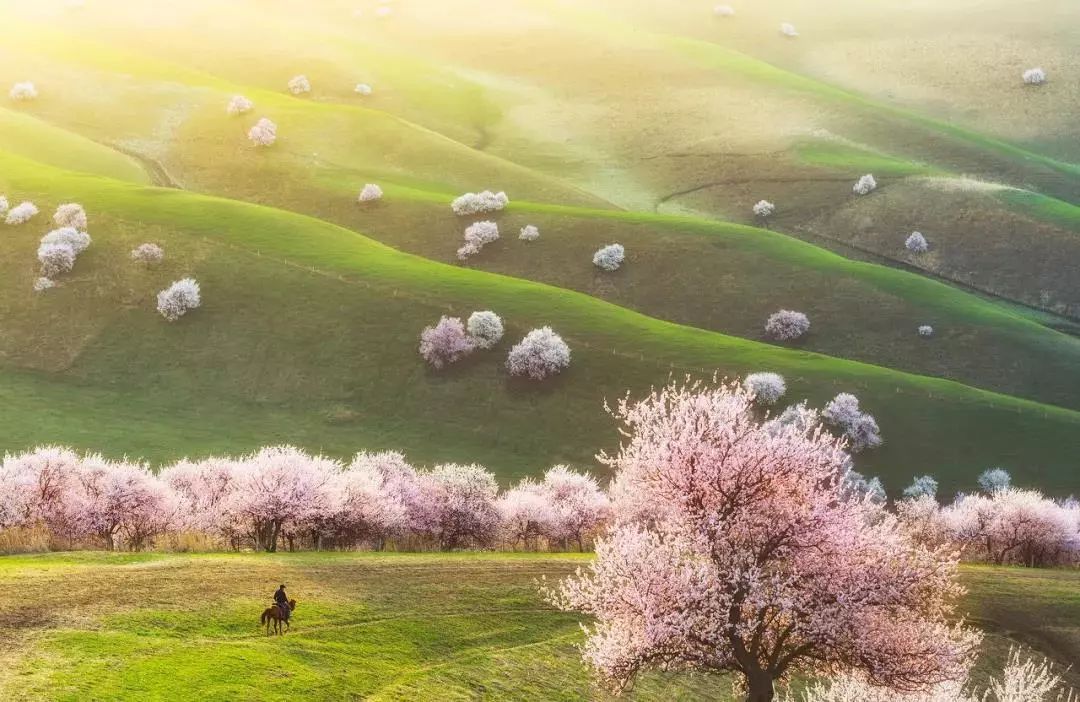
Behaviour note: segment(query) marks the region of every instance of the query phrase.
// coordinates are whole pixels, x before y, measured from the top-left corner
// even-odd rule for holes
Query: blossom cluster
[[[456,215],[465,216],[502,210],[510,203],[506,193],[501,191],[496,193],[488,190],[477,193],[466,193],[454,199],[451,204],[453,211]]]
[[[279,546],[353,548],[364,545],[380,549],[392,540],[398,548],[484,548],[504,544],[510,547],[540,548],[544,545],[585,548],[607,519],[608,499],[593,477],[556,465],[537,483],[526,481],[500,495],[494,475],[479,465],[443,464],[424,471],[411,466],[399,452],[359,453],[348,464],[288,446],[267,447],[245,456],[182,460],[155,473],[144,463],[111,460],[49,445],[4,458],[0,470],[5,489],[0,495],[0,530],[38,526],[46,529],[55,545],[137,549],[163,545],[169,536],[184,532],[204,534],[223,548],[253,547],[273,551]]]

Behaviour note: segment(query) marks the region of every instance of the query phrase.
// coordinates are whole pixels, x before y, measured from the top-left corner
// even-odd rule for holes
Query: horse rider
[[[288,621],[291,613],[291,609],[285,589],[285,585],[281,584],[276,592],[274,593],[273,598],[281,613],[284,621]]]

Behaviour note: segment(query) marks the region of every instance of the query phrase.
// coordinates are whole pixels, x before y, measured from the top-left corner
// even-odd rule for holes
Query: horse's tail
[[[261,616],[260,621],[260,625],[265,624],[270,617],[269,614],[269,610],[264,610],[264,611]]]

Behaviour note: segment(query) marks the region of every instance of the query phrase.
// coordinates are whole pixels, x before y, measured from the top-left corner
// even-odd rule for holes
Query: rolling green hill
[[[30,291],[38,230],[30,226],[9,230],[3,263],[4,333],[0,340],[5,370],[5,449],[47,440],[161,460],[180,455],[249,448],[264,443],[288,441],[342,455],[361,448],[404,448],[417,461],[477,459],[509,480],[560,460],[588,466],[593,452],[618,440],[602,402],[683,375],[738,374],[766,368],[788,376],[792,399],[806,397],[820,404],[839,391],[855,391],[885,429],[887,445],[860,459],[860,465],[897,488],[917,472],[935,472],[946,490],[969,486],[983,467],[997,462],[1013,469],[1017,479],[1063,493],[1075,487],[1073,459],[1080,440],[1080,414],[942,381],[666,323],[569,290],[439,263],[396,251],[351,231],[306,216],[249,204],[66,172],[11,156],[3,158],[2,183],[48,208],[74,198],[94,213],[94,242],[59,288],[38,296]],[[445,314],[491,308],[501,313],[509,328],[501,346],[440,374],[427,371],[415,350],[420,327]],[[501,365],[507,348],[528,329],[550,323],[575,350],[572,368],[551,383],[538,385],[508,379]],[[166,324],[153,310],[153,295],[170,281],[191,273],[203,284],[204,307],[173,325]],[[126,259],[130,248],[145,240],[161,242],[169,254],[161,269],[143,270]]]

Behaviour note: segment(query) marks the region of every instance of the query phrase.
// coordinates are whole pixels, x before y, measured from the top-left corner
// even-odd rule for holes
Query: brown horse
[[[267,608],[261,615],[260,624],[266,624],[267,636],[271,633],[270,628],[273,623],[274,634],[283,635],[289,628],[289,621],[285,619],[277,604],[274,604]],[[296,600],[289,600],[288,604],[290,611],[294,611],[297,605]],[[282,622],[285,626],[282,631]]]

